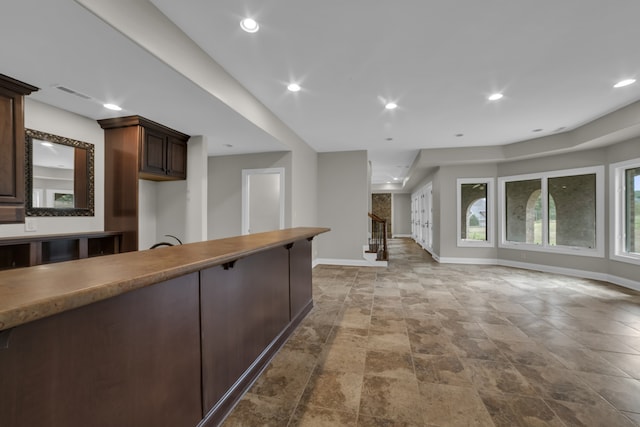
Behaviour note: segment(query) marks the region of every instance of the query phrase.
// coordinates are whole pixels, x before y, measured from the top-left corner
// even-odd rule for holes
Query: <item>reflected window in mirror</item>
[[[26,209],[28,216],[94,216],[94,148],[92,144],[34,130],[26,129],[26,187],[28,196]]]

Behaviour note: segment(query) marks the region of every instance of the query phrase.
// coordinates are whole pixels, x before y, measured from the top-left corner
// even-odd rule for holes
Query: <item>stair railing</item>
[[[368,216],[372,219],[371,235],[369,242],[369,250],[366,252],[372,253],[376,253],[376,261],[388,261],[387,236],[387,220],[383,219],[372,213],[368,213]]]

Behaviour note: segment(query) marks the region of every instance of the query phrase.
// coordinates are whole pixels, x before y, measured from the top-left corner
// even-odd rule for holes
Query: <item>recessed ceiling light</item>
[[[394,140],[393,139],[392,137],[388,137],[386,138],[385,139],[385,140],[390,142]]]
[[[292,92],[297,92],[301,90],[301,86],[299,84],[295,83],[290,83],[287,87],[288,90]]]
[[[393,177],[393,179],[397,181],[398,180],[401,178],[397,177]]]
[[[391,184],[391,182],[389,181],[387,181],[386,184]]]
[[[399,106],[396,103],[392,102],[388,102],[385,106],[386,109],[391,110],[395,109]]]
[[[632,84],[636,82],[636,80],[634,79],[625,79],[615,84],[613,87],[616,88],[624,87]]]
[[[230,148],[234,146],[231,144],[224,144],[224,146]]]
[[[246,18],[241,21],[240,25],[243,30],[249,33],[254,33],[258,31],[259,29],[259,24],[254,19],[250,18]]]
[[[107,103],[102,105],[104,106],[104,107],[111,110],[116,111],[120,111],[123,109],[119,106],[114,104]]]
[[[538,128],[531,131],[534,132],[540,132],[544,130],[542,128]]]
[[[454,136],[459,137],[461,137],[465,135],[463,133],[459,133]]]
[[[499,93],[494,93],[488,97],[488,100],[493,101],[499,100],[499,99],[503,98],[503,94]]]

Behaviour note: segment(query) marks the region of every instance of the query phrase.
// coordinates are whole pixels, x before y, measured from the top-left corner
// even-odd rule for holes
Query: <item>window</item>
[[[493,215],[492,211],[493,205],[493,178],[485,178],[481,179],[457,179],[457,216],[458,246],[493,246]]]
[[[611,182],[613,187],[611,193],[616,195],[612,206],[611,218],[613,222],[612,227],[612,258],[620,261],[640,264],[640,159],[636,159],[611,165]]]
[[[604,234],[603,167],[597,167],[500,178],[500,205],[502,216],[502,227],[500,247],[565,253],[569,254],[593,256],[604,256],[603,238]]]

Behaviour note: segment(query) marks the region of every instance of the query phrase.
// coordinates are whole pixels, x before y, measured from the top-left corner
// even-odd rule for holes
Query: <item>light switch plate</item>
[[[29,232],[33,232],[37,231],[37,223],[35,218],[26,218],[25,221],[25,231]]]

